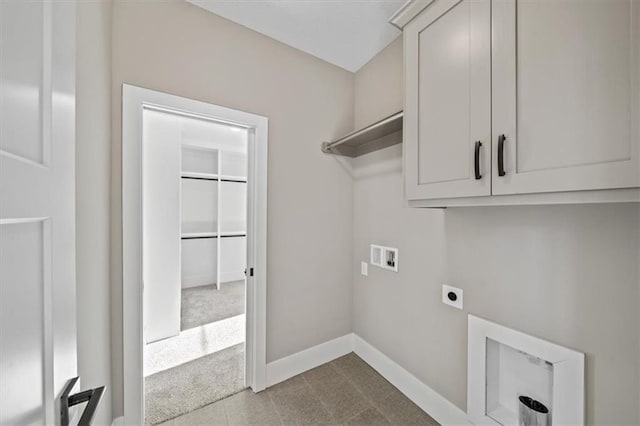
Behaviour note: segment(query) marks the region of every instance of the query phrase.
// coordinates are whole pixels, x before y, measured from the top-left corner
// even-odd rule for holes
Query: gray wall
[[[111,405],[110,348],[109,235],[110,150],[111,140],[111,2],[99,0],[90,2],[77,2],[76,121],[76,251],[78,369],[83,389],[106,385],[107,389],[94,420],[95,425],[110,425],[112,420]]]
[[[354,81],[355,93],[354,108],[355,106],[354,125],[356,129],[360,128],[377,121],[386,116],[390,115],[403,109],[403,83],[403,43],[402,36],[399,36],[377,55],[356,72]]]
[[[640,424],[638,402],[640,398],[640,277],[638,269],[640,254],[640,209],[638,205],[564,206],[473,208],[439,210],[405,208],[401,170],[401,146],[395,146],[354,160],[354,266],[353,323],[354,331],[462,409],[466,409],[466,364],[467,314],[471,313],[586,353],[587,423],[592,424]],[[401,42],[397,40],[356,74],[355,122],[361,124],[373,121],[398,109],[402,102],[402,53]],[[368,278],[359,275],[359,261],[367,259],[370,242],[399,247],[399,274],[370,267]],[[442,283],[464,288],[465,309],[461,312],[440,303]]]
[[[351,331],[352,180],[342,163],[321,153],[319,143],[351,130],[353,123],[353,74],[289,47],[182,1],[152,2],[117,2],[113,4],[113,85],[113,121],[111,214],[112,262],[112,318],[114,414],[122,414],[122,343],[121,190],[121,84],[127,83],[263,115],[269,118],[268,249],[267,330],[267,360],[272,361],[342,335]]]

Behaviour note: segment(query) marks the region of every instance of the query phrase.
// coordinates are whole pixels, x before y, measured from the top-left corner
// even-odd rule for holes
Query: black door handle
[[[71,395],[69,394],[74,388],[79,378],[77,377],[70,380],[69,380],[60,398],[61,422],[61,426],[68,426],[71,419],[69,417],[69,408],[75,405],[87,402],[87,403],[78,422],[78,426],[90,426],[104,391],[104,386],[84,391]]]
[[[504,169],[504,143],[506,139],[505,135],[501,134],[498,139],[498,175],[501,176],[505,176],[506,173]]]
[[[483,144],[479,141],[475,141],[474,161],[475,179],[480,180],[482,176],[481,177],[480,168],[480,149],[482,145]]]

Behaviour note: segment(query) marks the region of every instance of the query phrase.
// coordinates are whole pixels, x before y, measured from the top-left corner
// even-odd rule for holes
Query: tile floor
[[[249,389],[162,424],[171,426],[194,425],[294,425],[311,424],[336,425],[438,425],[438,423],[407,398],[373,369],[356,355],[351,353],[272,387],[263,392],[255,394]]]

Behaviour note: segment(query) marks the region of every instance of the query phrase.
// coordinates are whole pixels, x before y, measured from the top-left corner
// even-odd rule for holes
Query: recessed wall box
[[[398,249],[394,248],[388,247],[372,244],[370,251],[370,263],[374,266],[378,266],[378,267],[396,272],[398,272]]]
[[[370,261],[371,265],[381,267],[383,266],[382,262],[384,249],[382,246],[374,245],[372,244],[370,248]]]

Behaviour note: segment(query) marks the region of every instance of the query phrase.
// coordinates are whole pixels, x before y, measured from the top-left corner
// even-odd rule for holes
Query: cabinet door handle
[[[498,139],[498,175],[501,176],[505,176],[506,173],[504,169],[504,143],[506,139],[505,135],[501,134]]]
[[[482,176],[481,177],[480,168],[480,149],[482,145],[483,144],[479,141],[475,141],[474,161],[475,179],[480,180]]]

